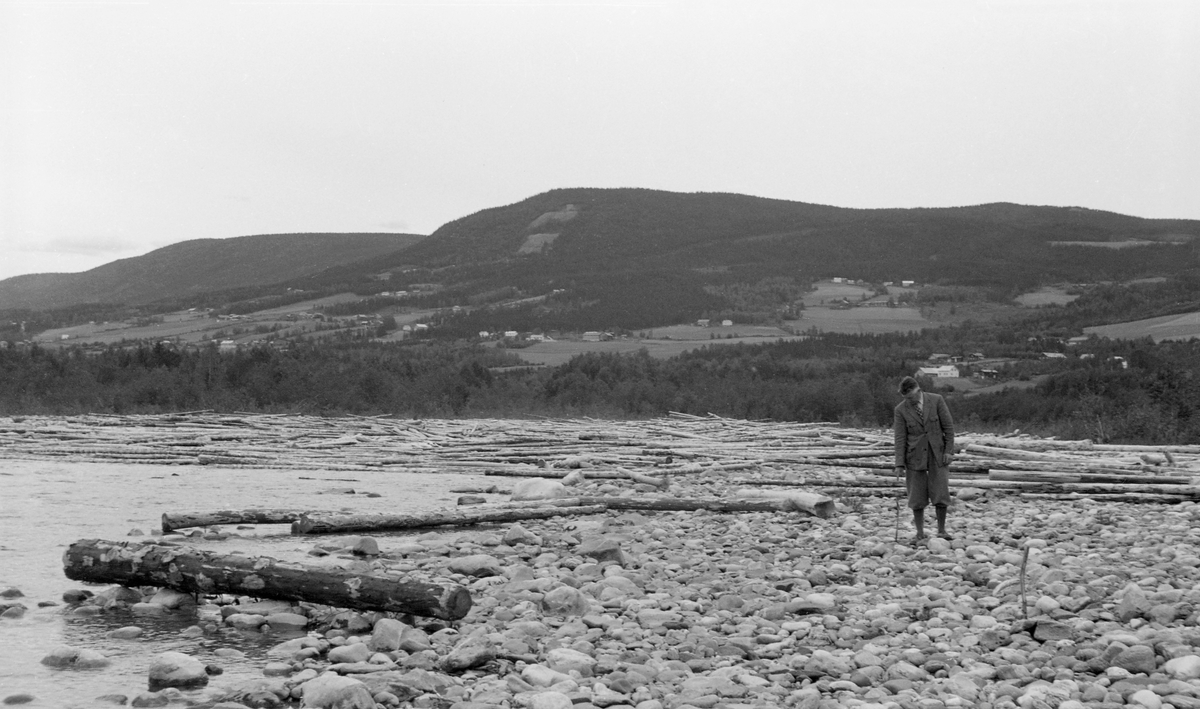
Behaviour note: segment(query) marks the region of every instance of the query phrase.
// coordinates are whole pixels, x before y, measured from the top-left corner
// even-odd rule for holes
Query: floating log
[[[226,510],[197,513],[163,513],[162,518],[162,530],[164,534],[185,528],[237,524],[291,524],[307,513],[312,514],[313,510],[279,509],[245,509],[243,510]]]
[[[485,523],[508,522],[526,519],[541,519],[555,516],[597,514],[607,510],[603,505],[564,504],[560,501],[547,501],[546,505],[538,507],[527,507],[457,510],[405,515],[387,514],[306,514],[292,524],[292,534],[323,534],[374,531],[390,531],[451,525],[456,526],[467,526]],[[557,502],[560,506],[548,506]]]
[[[64,572],[68,578],[85,582],[164,587],[192,594],[242,594],[262,598],[318,603],[343,608],[404,613],[450,620],[462,619],[472,607],[472,600],[468,590],[460,585],[431,583],[403,575],[380,572],[354,573],[339,569],[279,561],[273,558],[218,554],[181,546],[86,539],[72,543],[64,555]]]

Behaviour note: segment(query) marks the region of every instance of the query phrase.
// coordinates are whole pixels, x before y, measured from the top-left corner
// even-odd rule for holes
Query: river
[[[84,586],[63,576],[62,555],[69,544],[80,539],[148,539],[159,533],[162,513],[260,507],[410,513],[453,506],[457,496],[451,488],[490,484],[477,475],[406,473],[394,470],[325,472],[189,466],[7,460],[0,469],[0,589],[15,587],[25,595],[18,599],[29,608],[23,618],[0,618],[0,700],[23,693],[34,697],[27,707],[95,707],[99,696],[117,694],[133,697],[147,689],[147,670],[156,653],[176,649],[222,667],[225,673],[212,681],[214,687],[261,675],[264,651],[285,637],[227,629],[194,639],[181,634],[196,618],[152,619],[119,612],[92,616],[74,616],[62,600],[64,591]],[[303,560],[316,540],[292,536],[285,525],[260,525],[252,529],[225,529],[238,535],[224,541],[188,540],[191,545],[216,551],[234,551]],[[51,669],[39,661],[62,644],[95,649],[112,658],[110,667],[96,670]],[[130,624],[144,628],[146,634],[136,640],[108,639],[107,632]],[[246,653],[246,660],[230,659],[221,649],[231,649]]]

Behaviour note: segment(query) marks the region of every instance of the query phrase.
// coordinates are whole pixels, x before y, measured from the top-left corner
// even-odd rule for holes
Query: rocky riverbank
[[[481,709],[485,707],[663,709],[746,707],[1200,707],[1200,506],[1030,499],[999,491],[961,493],[949,516],[953,539],[913,543],[907,511],[899,527],[894,497],[842,497],[834,517],[825,520],[795,513],[621,512],[530,521],[486,529],[435,531],[415,537],[315,539],[309,554],[352,570],[384,567],[466,585],[475,602],[469,615],[455,623],[228,597],[200,600],[165,592],[146,597],[118,589],[67,597],[64,613],[129,615],[126,642],[136,643],[138,619],[148,613],[195,617],[172,655],[156,662],[185,666],[180,683],[156,675],[124,696],[79,697],[81,707],[101,701],[148,706],[203,703],[218,706],[400,707]],[[218,663],[186,662],[190,646],[234,628],[274,632],[305,625],[304,635],[280,643],[261,663],[261,681],[225,683]],[[603,480],[584,480],[579,492],[590,495],[649,495],[653,487]],[[686,497],[722,492],[720,475],[677,478],[670,493]],[[7,704],[38,703],[37,697],[13,687],[3,698]],[[14,597],[5,598],[6,616],[40,600]],[[70,682],[72,648],[63,648],[55,659]],[[84,653],[88,662],[103,664],[104,648]],[[231,650],[227,663],[248,662]]]

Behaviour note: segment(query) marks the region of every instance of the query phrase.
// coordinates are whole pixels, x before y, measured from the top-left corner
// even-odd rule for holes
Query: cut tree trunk
[[[450,525],[463,526],[484,523],[507,522],[558,516],[596,514],[612,509],[658,511],[773,512],[799,511],[823,518],[831,517],[835,508],[832,498],[813,493],[781,493],[768,499],[684,498],[662,497],[606,497],[594,496],[565,498],[497,508],[474,507],[470,509],[408,515],[372,514],[357,515],[307,514],[292,524],[292,534],[335,534],[371,531],[388,531]],[[746,493],[761,498],[763,493]]]
[[[399,530],[451,525],[456,526],[546,518],[557,516],[596,514],[607,510],[603,505],[590,505],[584,506],[551,500],[546,505],[560,505],[552,506],[487,509],[474,508],[466,511],[457,510],[407,515],[379,514],[343,515],[329,514],[306,514],[292,524],[292,534],[320,534]]]
[[[670,483],[669,477],[662,477],[647,475],[623,468],[618,467],[617,471],[625,475],[630,479],[638,483],[650,485],[658,488],[664,490],[668,488]]]
[[[456,620],[465,616],[473,604],[468,590],[460,585],[431,583],[405,575],[380,572],[354,573],[339,569],[279,561],[273,558],[217,554],[185,547],[88,539],[74,542],[64,554],[64,572],[69,579],[97,583],[115,583],[127,586],[157,586],[195,594],[242,594],[262,598],[318,603],[343,608],[385,611]]]
[[[242,524],[289,524],[297,520],[304,514],[312,514],[312,510],[278,509],[246,509],[242,510],[226,510],[198,513],[163,513],[162,518],[162,530],[164,534],[181,529],[217,525]]]
[[[989,473],[988,480],[999,481],[1051,483],[1102,483],[1136,485],[1156,484],[1165,485],[1195,485],[1194,478],[1183,476],[1159,476],[1131,474],[1127,475],[1094,473],[1023,471],[1000,471],[994,470]]]
[[[756,512],[803,511],[822,518],[832,516],[835,502],[830,498],[809,493],[789,493],[784,496],[770,499],[679,498],[664,497],[652,498],[624,497],[577,497],[583,504],[602,504],[611,509],[665,511],[692,511],[705,510],[717,512]]]

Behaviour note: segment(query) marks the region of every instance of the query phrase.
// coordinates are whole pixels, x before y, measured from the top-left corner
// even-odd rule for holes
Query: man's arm
[[[893,424],[894,430],[894,464],[895,468],[903,468],[907,466],[905,462],[907,443],[906,445],[907,431],[907,427],[902,414],[898,406],[894,411],[894,420]]]
[[[948,407],[943,396],[938,398],[938,415],[940,422],[944,443],[942,465],[949,465],[954,452],[954,441],[955,437],[954,424]]]

